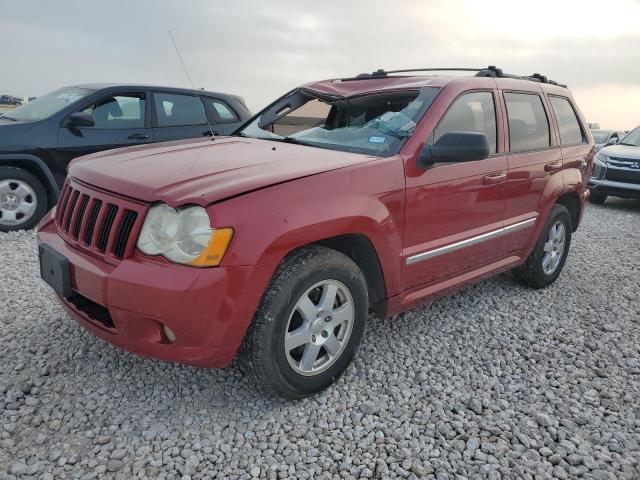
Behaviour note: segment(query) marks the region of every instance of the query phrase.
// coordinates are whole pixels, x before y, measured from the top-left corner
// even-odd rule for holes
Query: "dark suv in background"
[[[591,192],[590,201],[597,204],[601,204],[605,202],[608,196],[627,198],[640,198],[640,126],[623,137],[619,143],[605,147],[599,150],[595,157],[593,172],[588,185]]]
[[[0,114],[0,231],[6,231],[32,228],[55,203],[64,180],[68,163],[76,157],[104,150],[140,144],[217,135],[228,135],[251,117],[242,97],[206,91],[135,85],[93,84],[65,87],[12,110]],[[126,170],[118,173],[126,178]]]

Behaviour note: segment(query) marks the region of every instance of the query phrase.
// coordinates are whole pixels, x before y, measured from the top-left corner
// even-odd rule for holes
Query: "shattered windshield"
[[[413,133],[418,123],[439,92],[437,87],[423,87],[422,89],[368,94],[352,98],[325,96],[302,89],[296,90],[277,101],[265,110],[240,132],[241,136],[294,143],[324,148],[381,156],[389,156],[397,153],[405,142]]]

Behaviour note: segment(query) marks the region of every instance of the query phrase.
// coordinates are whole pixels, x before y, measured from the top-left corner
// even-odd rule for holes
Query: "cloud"
[[[281,0],[232,2],[197,0],[184,2],[115,0],[98,3],[74,0],[64,2],[0,0],[3,31],[3,74],[0,83],[4,94],[39,95],[63,85],[93,81],[117,81],[189,86],[166,32],[171,28],[196,86],[244,95],[250,107],[255,110],[296,85],[321,78],[347,76],[379,68],[402,68],[426,66],[484,66],[494,63],[509,72],[527,74],[538,72],[582,90],[607,85],[640,86],[640,32],[636,27],[640,12],[640,1],[614,0],[608,2],[540,0],[533,9],[524,9],[522,2],[454,0],[447,2],[416,0],[395,3],[387,0],[302,2]],[[614,12],[615,21],[603,21]],[[608,92],[599,90],[605,102]]]

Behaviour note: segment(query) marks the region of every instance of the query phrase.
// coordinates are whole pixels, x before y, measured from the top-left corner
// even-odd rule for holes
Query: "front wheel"
[[[589,198],[589,202],[595,204],[604,204],[607,198],[606,194],[592,192],[591,190]]]
[[[571,217],[566,207],[556,204],[552,208],[541,234],[532,252],[523,265],[514,269],[514,276],[519,282],[536,289],[544,288],[554,282],[561,273],[568,254],[571,240],[572,228]]]
[[[48,201],[46,191],[41,182],[31,173],[20,168],[7,166],[0,166],[0,232],[20,230],[27,230],[35,227],[47,210]]]
[[[368,310],[367,286],[359,267],[348,257],[339,252],[320,246],[309,246],[290,254],[280,265],[270,283],[245,338],[240,355],[242,369],[270,394],[290,399],[299,399],[321,391],[336,381],[349,365],[362,339]]]

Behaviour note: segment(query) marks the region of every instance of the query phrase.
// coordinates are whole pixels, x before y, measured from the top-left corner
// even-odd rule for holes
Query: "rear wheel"
[[[590,203],[597,204],[602,204],[606,202],[607,196],[606,194],[598,193],[596,193],[592,191],[590,194],[589,199]]]
[[[240,355],[242,369],[268,393],[290,399],[299,399],[313,394],[327,387],[336,381],[349,365],[362,339],[368,308],[367,286],[359,267],[348,257],[336,251],[320,246],[310,246],[301,249],[288,256],[279,267],[271,281],[247,334]]]
[[[571,217],[566,207],[556,204],[551,211],[540,236],[532,252],[523,265],[514,269],[514,276],[519,282],[536,289],[544,288],[554,282],[561,273],[569,251],[572,230]]]
[[[0,231],[26,230],[35,227],[47,210],[48,201],[46,191],[43,184],[31,173],[18,167],[0,166]]]

